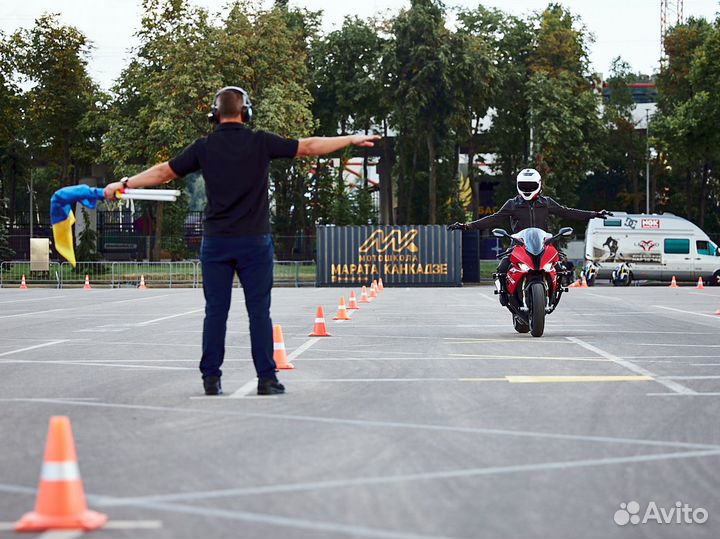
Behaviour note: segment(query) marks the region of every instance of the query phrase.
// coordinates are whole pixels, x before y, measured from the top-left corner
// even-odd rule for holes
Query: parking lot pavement
[[[279,373],[289,393],[271,398],[253,395],[254,379],[242,292],[236,291],[229,324],[222,397],[205,398],[197,369],[204,307],[201,290],[0,290],[0,437],[3,443],[0,489],[0,537],[14,537],[10,524],[33,507],[50,415],[67,415],[71,420],[89,505],[109,515],[111,528],[92,532],[92,538],[184,538],[329,537],[572,538],[651,537],[714,538],[720,536],[720,432],[717,421],[720,406],[720,288],[573,288],[549,319],[542,339],[514,333],[510,317],[487,288],[435,289],[385,289],[372,304],[362,305],[349,322],[332,322],[338,300],[348,289],[276,289],[273,298],[273,322],[282,325],[287,350],[296,369]],[[668,513],[678,502],[709,513],[707,523],[616,523],[638,508],[640,518],[653,506]],[[309,337],[318,305],[323,305],[331,337]]]

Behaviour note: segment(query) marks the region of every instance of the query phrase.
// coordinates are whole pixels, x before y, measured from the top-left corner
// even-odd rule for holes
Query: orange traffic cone
[[[85,282],[83,288],[84,289],[88,290],[92,289],[92,288],[89,281],[89,276],[87,273],[85,277]]]
[[[581,281],[580,288],[589,288],[585,277],[584,274],[581,277]]]
[[[360,303],[369,303],[373,300],[368,297],[367,289],[366,286],[363,286],[361,296]]]
[[[141,289],[145,289],[147,288],[145,282],[144,275],[141,274],[141,277],[140,282],[138,288]]]
[[[374,299],[378,298],[377,287],[377,285],[375,281],[373,281],[372,285],[371,283],[370,295],[370,299]]]
[[[317,337],[328,337],[332,336],[327,332],[323,309],[321,305],[317,309],[313,332],[308,336]]]
[[[289,370],[294,369],[294,365],[288,361],[281,326],[276,324],[273,328],[273,338],[274,360],[276,364],[276,368],[282,370]]]
[[[107,515],[88,510],[85,498],[83,486],[79,473],[76,452],[69,419],[64,416],[55,416],[50,419],[48,436],[40,483],[34,512],[27,513],[16,523],[15,530],[19,532],[37,532],[56,529],[79,529],[90,531],[100,528],[107,522]]]
[[[20,289],[28,289],[26,282],[26,279],[24,274],[23,273],[21,280]]]
[[[702,278],[703,277],[699,277],[697,286],[696,287],[697,289],[702,290],[705,288],[704,285]]]
[[[382,278],[379,278],[378,283],[378,289],[379,291],[383,291],[384,290],[384,286],[383,283]]]
[[[581,281],[578,279],[572,283],[569,286],[568,284],[568,288],[576,288],[580,287],[580,285]]]
[[[678,284],[677,283],[676,278],[673,274],[671,282],[672,283],[668,286],[671,288],[679,288]]]
[[[344,297],[341,297],[339,301],[338,311],[336,317],[333,318],[333,320],[340,321],[348,321],[352,319],[348,315],[347,311]]]
[[[354,290],[353,292],[352,290],[350,294],[349,301],[348,310],[359,310],[359,306],[358,306],[355,294]]]

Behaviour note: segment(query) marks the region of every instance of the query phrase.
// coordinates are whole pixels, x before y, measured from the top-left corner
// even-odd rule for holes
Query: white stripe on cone
[[[316,318],[315,321],[315,323],[325,323],[325,319],[323,318]]]
[[[284,343],[273,343],[273,349],[276,350],[285,350],[285,346]]]
[[[42,467],[41,478],[44,481],[52,481],[56,482],[63,481],[73,481],[81,479],[77,462],[71,461],[67,461],[65,462],[45,462]]]

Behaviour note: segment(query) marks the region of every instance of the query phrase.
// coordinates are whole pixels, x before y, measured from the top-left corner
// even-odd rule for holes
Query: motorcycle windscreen
[[[538,255],[542,253],[545,248],[544,241],[547,238],[552,236],[540,228],[526,228],[513,236],[521,238],[524,242],[525,248],[528,253],[532,255]]]

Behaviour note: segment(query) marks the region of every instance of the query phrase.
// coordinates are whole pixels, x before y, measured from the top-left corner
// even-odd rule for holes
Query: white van
[[[701,229],[686,219],[667,213],[661,215],[631,214],[616,211],[613,216],[603,220],[598,218],[590,220],[586,233],[585,254],[586,260],[591,260],[598,266],[598,278],[610,278],[613,270],[619,263],[625,262],[631,271],[631,279],[670,281],[674,275],[678,281],[696,281],[701,276],[706,283],[720,285],[720,250]]]

